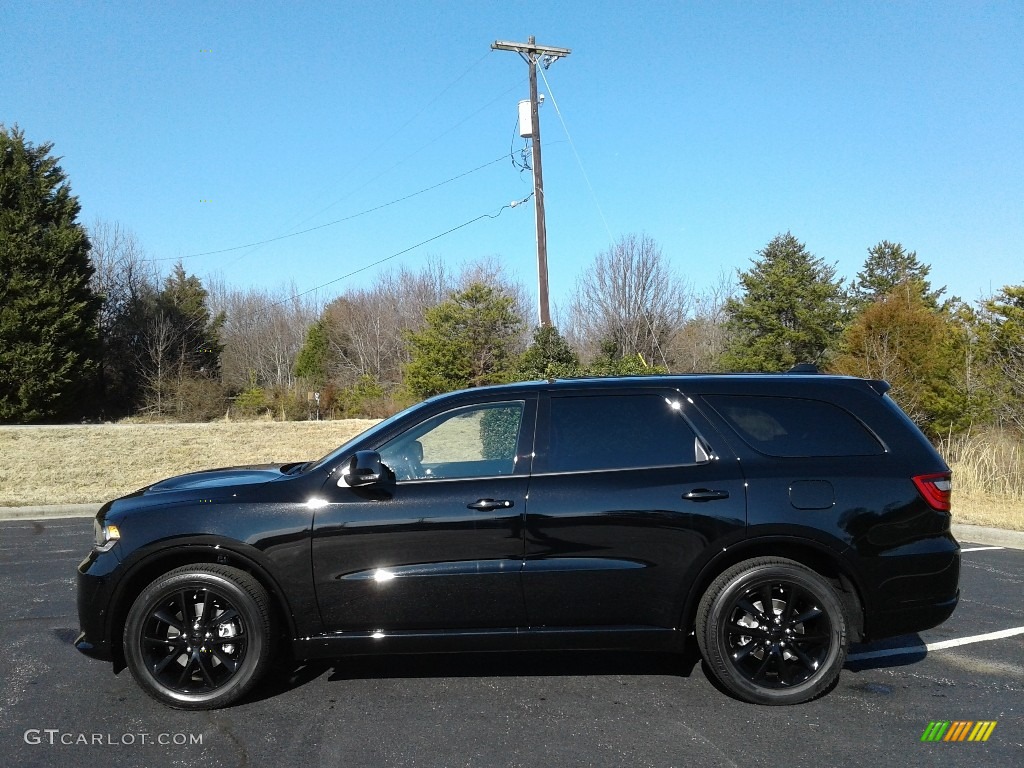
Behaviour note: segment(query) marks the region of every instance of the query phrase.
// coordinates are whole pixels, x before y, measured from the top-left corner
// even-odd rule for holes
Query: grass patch
[[[14,506],[100,502],[115,498],[169,476],[215,467],[317,459],[377,422],[373,419],[310,422],[217,422],[202,424],[156,424],[136,423],[48,427],[0,427],[0,506]]]
[[[1024,530],[1024,446],[1016,435],[996,430],[972,432],[943,439],[938,447],[953,471],[953,513],[955,522],[989,526],[1015,530]]]
[[[953,519],[954,523],[986,526],[1010,530],[1024,531],[1024,502],[1008,500],[1004,497],[966,494],[954,491],[953,502]]]

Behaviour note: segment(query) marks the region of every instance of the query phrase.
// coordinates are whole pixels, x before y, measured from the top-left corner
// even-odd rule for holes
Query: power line
[[[478,109],[436,136],[404,157],[358,186],[351,188],[346,194],[302,220],[295,226],[299,226],[323,213],[357,192],[363,189],[400,166],[454,130],[480,113],[518,87],[520,81],[517,81],[514,85],[485,104]]]
[[[260,246],[273,242],[294,237],[351,220],[394,205],[443,186],[502,161],[506,160],[506,154],[470,170],[464,172],[438,183],[383,204],[374,207],[336,220],[307,229],[252,243],[180,257],[167,257],[154,259],[150,261],[173,261],[225,253]]]
[[[154,259],[152,261],[176,261],[180,259],[188,259],[200,256],[209,256],[230,251],[240,251],[245,248],[257,249],[262,247],[268,243],[272,243],[329,226],[373,212],[415,196],[441,185],[475,172],[506,159],[504,155],[502,157],[447,180],[421,190],[420,192],[380,206],[332,221],[295,232],[288,232],[278,237],[260,241],[243,246],[235,246],[217,251],[210,251],[183,256]],[[406,161],[418,155],[433,143],[445,135],[450,133],[467,121],[478,115],[494,103],[519,86],[518,81],[515,85],[491,99],[475,112],[467,116],[445,131],[439,134],[412,153],[408,155],[367,181],[351,189],[348,194],[329,205],[304,218],[299,225],[331,209],[347,197],[355,194],[359,190],[371,184],[382,176],[392,171]],[[232,263],[240,261],[249,255],[251,251],[242,255]]]
[[[473,112],[403,158],[358,186],[351,188],[345,195],[297,222],[291,229],[298,227],[320,215],[401,165],[505,96],[519,86],[521,80],[517,80],[515,84]],[[364,156],[362,161],[354,166],[341,178],[346,178],[367,159],[376,153],[481,63],[492,51],[482,56],[390,135]],[[287,231],[281,235],[248,245],[182,257],[172,257],[156,259],[152,261],[169,261],[250,248],[254,250],[241,255],[230,264],[237,263],[254,251],[266,244],[295,235],[302,234],[352,218],[352,216],[298,232]]]
[[[460,75],[441,91],[430,101],[378,145],[367,157],[375,153],[388,142],[408,126],[464,78],[493,52],[489,50]]]
[[[471,65],[403,123],[380,142],[368,153],[363,154],[359,162],[349,168],[347,173],[339,181],[344,181],[399,134],[479,65],[491,53],[489,51]],[[325,207],[302,219],[292,225],[291,229],[301,226],[312,219],[331,208],[352,194],[376,179],[379,175],[357,188],[349,190],[348,194],[339,198]]]
[[[611,231],[592,185],[583,165],[579,154],[558,105],[558,103],[546,78],[545,72],[542,68],[540,73],[544,81],[547,90],[574,154],[579,168],[585,180],[591,195],[593,201],[603,222],[611,244],[614,245],[614,240]]]
[[[520,122],[518,116],[513,127],[512,137],[510,143],[509,157],[513,168],[521,174],[526,171],[533,171],[528,162],[529,142],[522,138],[523,146],[518,152],[522,160],[517,161],[516,157],[515,140],[520,134]]]
[[[579,168],[590,192],[592,199],[604,225],[609,238],[611,253],[615,251],[616,245],[615,241],[594,190],[559,107],[543,69],[540,72],[548,91],[548,94],[552,102],[574,154]],[[634,312],[644,318],[646,324],[655,349],[660,356],[666,369],[670,367],[650,319],[640,304],[640,298],[638,294]],[[620,326],[625,333],[629,332],[620,318]]]
[[[283,300],[270,305],[271,307],[286,303],[360,273],[443,237],[468,226],[484,218],[496,219],[506,209],[510,209],[528,202],[532,196],[532,193],[521,200],[516,200],[503,206],[496,212],[492,214],[485,213],[395,253],[332,280],[291,296]]]

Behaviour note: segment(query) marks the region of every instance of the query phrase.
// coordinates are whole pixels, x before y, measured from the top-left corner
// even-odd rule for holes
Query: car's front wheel
[[[126,663],[135,679],[146,692],[161,702],[180,709],[211,709],[228,705],[247,693],[267,669],[272,653],[272,624],[268,596],[261,584],[246,572],[226,566],[203,564],[181,567],[162,575],[143,590],[130,609],[123,635]]]
[[[847,625],[842,605],[832,585],[817,573],[794,561],[781,558],[763,557],[742,562],[723,572],[708,588],[698,606],[696,634],[701,653],[716,679],[733,695],[748,702],[775,705],[800,703],[814,698],[831,688],[837,680],[846,657],[848,644]]]

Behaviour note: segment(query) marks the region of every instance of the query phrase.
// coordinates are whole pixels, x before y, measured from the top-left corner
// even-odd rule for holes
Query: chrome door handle
[[[724,490],[713,490],[701,488],[696,488],[682,495],[683,500],[697,501],[700,502],[714,500],[725,499],[729,498],[729,492]]]
[[[514,502],[510,500],[481,499],[473,503],[468,504],[467,507],[471,509],[483,511],[488,511],[501,508],[510,508],[514,506]]]

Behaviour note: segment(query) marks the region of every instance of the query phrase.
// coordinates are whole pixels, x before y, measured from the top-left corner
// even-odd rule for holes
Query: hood
[[[283,477],[282,464],[268,464],[240,467],[215,469],[191,473],[170,478],[157,482],[145,489],[145,493],[157,493],[166,491],[199,490],[265,483]]]

